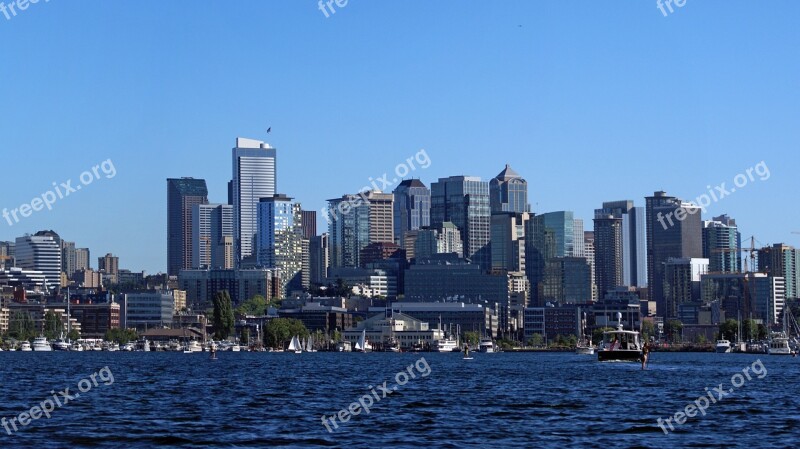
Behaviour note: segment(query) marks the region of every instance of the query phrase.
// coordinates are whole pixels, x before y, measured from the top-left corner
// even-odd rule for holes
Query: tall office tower
[[[308,285],[303,285],[304,248],[308,252],[308,246],[304,242],[302,227],[302,209],[300,204],[292,202],[292,198],[278,194],[260,199],[257,218],[258,224],[258,234],[257,263],[260,267],[278,269],[282,287],[282,293],[288,296],[292,290],[299,290]]]
[[[308,211],[304,210],[302,213],[302,224],[303,234],[304,238],[310,240],[317,235],[317,211]]]
[[[367,206],[369,211],[369,243],[394,242],[394,196],[390,193],[383,193],[377,190],[367,192],[366,198],[368,202]]]
[[[208,204],[208,191],[205,180],[190,178],[169,178],[167,182],[167,256],[168,260],[167,269],[169,276],[177,276],[180,270],[191,268],[193,259],[192,248],[192,209],[196,204]]]
[[[645,209],[640,207],[634,207],[634,202],[630,200],[604,202],[601,209],[596,209],[596,214],[609,215],[622,220],[622,262],[623,272],[621,286],[644,287],[648,285],[647,270],[647,233],[645,223]]]
[[[789,299],[794,299],[800,297],[800,250],[793,247],[781,243],[758,250],[758,270],[771,276],[776,277],[783,277],[785,282],[785,297]]]
[[[414,258],[421,259],[429,258],[436,254],[455,254],[459,257],[463,257],[464,249],[460,231],[457,226],[450,222],[445,222],[441,225],[433,228],[427,228],[418,230],[414,245]]]
[[[665,192],[657,192],[652,196],[646,198],[647,206],[647,218],[646,223],[648,238],[648,282],[651,299],[656,302],[658,316],[669,318],[674,317],[664,315],[668,312],[664,294],[664,272],[666,262],[671,258],[685,259],[702,258],[702,230],[701,211],[699,207],[691,203],[684,202],[674,197],[667,196]]]
[[[98,271],[104,271],[110,275],[115,276],[119,274],[119,258],[108,252],[105,256],[98,258]]]
[[[222,237],[217,245],[216,250],[212,250],[211,266],[226,269],[235,269],[235,250],[234,237],[231,235]]]
[[[328,200],[330,217],[328,225],[330,258],[330,268],[356,268],[361,266],[360,253],[370,243],[393,242],[393,195],[382,193],[378,191],[365,191],[355,195],[345,195],[340,198]]]
[[[91,269],[91,265],[90,263],[91,259],[90,252],[89,248],[76,248],[75,253],[75,271]]]
[[[234,235],[236,240],[237,256],[237,262],[254,255],[254,238],[257,232],[257,212],[260,198],[269,198],[275,196],[277,189],[277,158],[276,149],[261,141],[243,138],[236,138],[236,145],[232,150],[232,182],[231,187],[234,210]]]
[[[72,276],[76,270],[76,253],[75,242],[68,242],[61,240],[62,264],[62,272],[66,274],[67,277],[71,279]]]
[[[192,250],[193,259],[192,268],[222,268],[228,264],[225,253],[229,247],[230,242],[226,241],[226,237],[233,238],[233,206],[225,204],[199,204],[194,206],[192,213]]]
[[[51,235],[26,235],[25,237],[16,237],[15,250],[16,267],[29,270],[41,271],[44,275],[46,284],[49,290],[58,288],[61,283],[61,250],[59,242],[61,238]]]
[[[464,243],[464,254],[472,263],[480,266],[482,270],[489,270],[491,266],[490,239],[490,212],[489,189],[488,183],[481,181],[479,177],[453,176],[448,178],[441,178],[431,186],[431,227],[437,227],[448,221],[456,225],[461,232]]]
[[[329,241],[327,232],[312,238],[309,243],[309,256],[310,274],[309,279],[310,283],[320,285],[325,283],[328,276],[329,258]]]
[[[596,210],[594,222],[595,267],[596,283],[599,297],[603,299],[608,292],[623,284],[623,238],[622,219],[609,214],[605,214],[600,210]]]
[[[490,207],[491,213],[502,212],[506,212],[523,213],[530,212],[528,204],[528,190],[527,181],[512,169],[507,163],[505,167],[496,177],[489,181],[490,197]]]
[[[496,212],[491,215],[491,254],[492,270],[499,270],[513,272],[525,271],[525,224],[530,218],[530,213]]]
[[[665,319],[681,319],[680,309],[682,305],[701,302],[701,277],[708,274],[709,260],[704,258],[669,258],[664,265],[664,272],[663,285],[666,308]]]
[[[599,296],[596,284],[596,260],[595,239],[593,231],[584,231],[584,254],[590,266],[590,271],[592,290],[592,301],[597,301]]]
[[[533,217],[533,220],[537,222],[537,228],[539,235],[534,237],[542,238],[547,234],[549,238],[553,238],[553,253],[552,257],[576,257],[575,244],[574,221],[573,212],[569,211],[559,211],[546,213]]]
[[[573,257],[557,257],[546,260],[545,276],[542,285],[542,296],[541,301],[555,301],[563,304],[586,303],[591,300],[591,291],[590,268],[585,258]]]
[[[736,273],[741,272],[741,235],[733,219],[723,215],[712,220],[703,222],[703,232],[702,236],[703,246],[703,257],[709,259],[709,272],[716,273]]]
[[[394,238],[402,248],[405,248],[404,243],[404,236],[406,232],[417,230],[421,228],[430,226],[431,191],[420,180],[416,179],[403,180],[393,191],[394,201]]]
[[[584,236],[585,236],[584,221],[583,219],[575,218],[573,221],[573,250],[572,257],[585,257]]]

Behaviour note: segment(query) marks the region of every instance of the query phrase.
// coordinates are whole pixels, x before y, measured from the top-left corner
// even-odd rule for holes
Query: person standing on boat
[[[645,370],[648,361],[650,349],[649,342],[645,342],[645,343],[642,349],[642,359],[641,357],[642,365],[642,370]]]

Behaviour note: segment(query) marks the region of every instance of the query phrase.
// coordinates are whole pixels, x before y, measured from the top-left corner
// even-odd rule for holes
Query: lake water
[[[220,353],[215,361],[206,354],[158,353],[4,353],[0,354],[0,417],[11,432],[0,426],[0,447],[72,448],[227,447],[406,447],[410,448],[517,447],[796,447],[800,438],[800,400],[798,396],[800,358],[730,354],[680,354],[654,353],[649,369],[643,372],[638,364],[598,363],[594,357],[563,353],[477,354],[467,362],[460,354],[410,353],[335,354]],[[18,416],[36,406],[50,408],[50,419],[44,415],[22,427]],[[676,425],[674,415],[693,403],[704,407],[703,413]],[[332,417],[355,402],[353,409],[323,424],[322,415]],[[658,425],[657,418],[672,419],[668,434]],[[732,392],[719,401],[716,387]],[[358,400],[370,409],[367,414]]]

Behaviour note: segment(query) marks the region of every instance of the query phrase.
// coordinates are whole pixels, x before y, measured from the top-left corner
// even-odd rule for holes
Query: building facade
[[[180,270],[191,268],[193,259],[192,248],[192,209],[196,204],[208,204],[208,191],[205,180],[190,178],[169,178],[167,182],[167,265],[168,276],[176,276]],[[83,267],[77,266],[76,270]]]
[[[254,239],[257,233],[257,210],[260,199],[274,196],[277,192],[277,150],[267,143],[253,139],[237,138],[236,145],[232,150],[232,167],[231,198],[234,209],[233,222],[233,230],[235,241],[237,263],[243,259],[254,256]]]

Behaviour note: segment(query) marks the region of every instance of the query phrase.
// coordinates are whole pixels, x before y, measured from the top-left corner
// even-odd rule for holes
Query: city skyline
[[[612,9],[600,3],[543,8],[521,1],[500,10],[487,6],[455,10],[458,25],[440,26],[435,18],[455,13],[445,5],[423,4],[349,6],[327,20],[317,9],[294,3],[239,5],[223,14],[210,6],[159,5],[159,15],[118,5],[76,5],[51,2],[1,24],[0,36],[27,46],[7,48],[7,59],[17,62],[0,68],[3,79],[14,79],[15,89],[6,89],[0,110],[13,119],[0,124],[0,145],[10,168],[38,163],[36,173],[10,170],[0,208],[12,211],[69,179],[77,188],[79,176],[104,160],[112,160],[119,174],[72,192],[52,206],[17,221],[0,220],[2,242],[50,228],[94,254],[117,253],[126,269],[166,272],[166,205],[163,199],[163,179],[188,176],[207,180],[210,203],[226,203],[232,138],[240,136],[266,141],[280,152],[280,191],[297,198],[308,210],[322,210],[328,199],[359,190],[424,148],[430,156],[432,167],[407,174],[430,186],[439,177],[466,175],[489,181],[508,163],[527,180],[533,213],[571,210],[590,227],[594,209],[603,202],[630,198],[641,208],[645,197],[658,189],[690,201],[725,181],[729,191],[736,176],[763,160],[774,172],[769,181],[757,181],[710,205],[704,219],[726,214],[736,218],[744,240],[753,234],[762,245],[782,243],[800,247],[798,210],[783,207],[782,198],[793,189],[790,167],[799,165],[795,148],[800,132],[793,125],[800,93],[791,87],[800,66],[785,43],[797,41],[799,31],[790,19],[800,5],[789,3],[753,8],[737,3],[724,11],[699,2],[665,19],[651,4]],[[162,24],[197,23],[208,31],[187,39]],[[740,16],[770,24],[770,33],[741,33]],[[54,143],[29,150],[33,138]],[[146,39],[130,24],[140,24],[151,32]],[[232,36],[222,30],[233,28],[248,30],[244,35]],[[484,61],[478,70],[461,70],[476,60]],[[105,54],[103,70],[97,70],[96,54]],[[45,76],[53,71],[69,74],[59,79]],[[266,25],[274,31],[268,34],[254,32]],[[318,74],[337,73],[327,82]],[[358,25],[358,38],[346,31]],[[574,24],[565,33],[558,23]],[[408,37],[409,26],[422,32]]]

